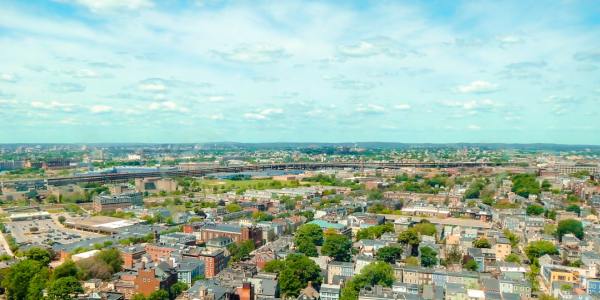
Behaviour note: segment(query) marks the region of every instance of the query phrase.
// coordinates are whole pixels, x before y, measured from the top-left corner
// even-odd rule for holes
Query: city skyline
[[[590,2],[570,1],[551,3],[525,2],[360,2],[305,2],[287,1],[283,3],[199,1],[195,2],[135,0],[123,1],[66,0],[30,2],[6,1],[0,11],[0,117],[3,127],[0,131],[0,143],[71,143],[110,142],[191,143],[230,141],[243,142],[348,142],[371,141],[414,143],[519,143],[600,144],[600,130],[595,122],[600,111],[600,30],[599,7]]]

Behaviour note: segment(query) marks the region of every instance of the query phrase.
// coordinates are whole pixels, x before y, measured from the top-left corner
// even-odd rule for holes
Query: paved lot
[[[17,243],[27,243],[41,245],[50,245],[54,243],[59,243],[64,244],[76,242],[88,237],[95,237],[95,234],[66,229],[58,225],[51,219],[46,219],[42,220],[15,221],[5,224]]]

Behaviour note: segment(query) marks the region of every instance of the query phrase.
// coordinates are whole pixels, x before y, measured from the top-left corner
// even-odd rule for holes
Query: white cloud
[[[405,55],[403,50],[398,46],[399,43],[390,39],[386,37],[379,37],[370,39],[363,40],[353,44],[349,44],[338,47],[338,54],[344,57],[367,57],[379,55],[387,55],[393,57],[402,57]]]
[[[183,113],[190,112],[187,108],[179,106],[178,104],[172,101],[164,101],[162,102],[155,102],[151,103],[148,107],[149,110],[156,111],[177,112]]]
[[[253,112],[249,112],[244,114],[244,118],[252,120],[264,120],[268,119],[273,116],[283,114],[283,109],[277,108],[267,108],[269,109],[264,109],[259,111]]]
[[[456,90],[460,93],[487,93],[496,91],[498,87],[497,85],[486,81],[477,80],[465,85],[458,86]]]
[[[254,64],[259,64],[272,63],[289,56],[289,54],[282,48],[264,44],[259,44],[255,45],[244,45],[233,49],[220,51],[221,50],[214,50],[213,53],[227,61],[239,63]]]
[[[442,105],[447,107],[451,107],[460,108],[468,111],[483,110],[489,110],[498,107],[503,106],[491,99],[482,99],[484,100],[479,100],[457,101],[442,101]]]
[[[98,12],[114,10],[118,9],[137,10],[144,8],[148,8],[153,6],[152,1],[146,0],[71,0],[70,2],[83,6],[90,10],[94,12]]]
[[[382,106],[375,104],[370,103],[365,105],[362,104],[358,106],[355,110],[357,112],[367,114],[377,114],[384,113],[386,109]]]
[[[18,77],[16,75],[9,73],[4,73],[0,74],[0,80],[3,81],[13,83],[17,81],[18,81]]]
[[[394,108],[398,110],[407,110],[411,109],[411,105],[409,104],[403,103],[401,103],[394,106]]]
[[[222,120],[224,119],[224,115],[221,113],[217,113],[210,115],[207,117],[211,120]]]
[[[75,109],[73,104],[56,101],[46,102],[36,101],[32,101],[30,104],[32,108],[36,109],[45,110],[50,110],[67,112],[71,112]]]
[[[471,124],[467,126],[467,129],[470,130],[479,130],[482,128],[478,125],[474,124]]]
[[[113,107],[106,105],[95,105],[91,107],[90,108],[90,112],[96,114],[103,113],[107,113],[112,111],[113,109]]]

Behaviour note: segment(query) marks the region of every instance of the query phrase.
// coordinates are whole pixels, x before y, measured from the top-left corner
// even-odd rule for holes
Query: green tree
[[[352,256],[351,254],[352,242],[346,236],[338,234],[334,234],[326,237],[321,250],[321,254],[328,256],[332,258],[336,261],[342,261],[346,262],[350,260]]]
[[[448,252],[446,256],[446,259],[447,263],[452,264],[457,264],[461,262],[463,258],[463,256],[457,245],[453,245],[451,249]]]
[[[82,293],[83,289],[81,285],[79,280],[74,277],[71,276],[67,277],[63,277],[52,281],[49,285],[47,290],[48,296],[46,297],[50,300],[67,300],[76,299],[78,293]]]
[[[521,260],[519,256],[520,255],[518,255],[514,253],[510,253],[505,259],[506,262],[517,263],[517,264],[521,264]]]
[[[301,254],[289,254],[285,260],[276,260],[268,262],[265,267],[265,270],[269,272],[274,272],[279,274],[279,283],[282,295],[288,297],[294,297],[298,296],[300,290],[306,287],[309,281],[318,285],[321,281],[321,271],[318,265],[306,256]]]
[[[540,240],[541,241],[536,241],[529,243],[525,250],[526,253],[529,259],[532,261],[546,254],[550,254],[551,255],[559,253],[556,247],[552,243],[548,241]]]
[[[298,244],[301,240],[309,241],[318,246],[323,245],[323,231],[319,225],[313,224],[305,224],[300,226],[296,232],[294,238],[295,243]]]
[[[562,237],[566,234],[570,233],[574,234],[577,238],[581,240],[584,236],[584,232],[582,223],[580,221],[573,219],[565,219],[567,220],[563,220],[558,223],[557,231],[557,235],[560,241],[562,241]]]
[[[297,251],[306,255],[306,256],[313,257],[318,257],[319,254],[316,245],[310,241],[306,240],[301,240],[296,246]]]
[[[340,300],[354,300],[358,298],[358,294],[361,289],[369,286],[380,285],[390,287],[394,281],[394,273],[392,268],[388,263],[382,262],[373,262],[362,269],[360,273],[349,280],[342,290]]]
[[[411,254],[416,255],[417,250],[415,246],[418,246],[420,242],[420,238],[418,234],[413,228],[410,228],[400,233],[398,237],[398,242],[411,247]]]
[[[65,217],[61,215],[61,216],[58,217],[58,221],[62,224],[66,221],[66,217]]]
[[[407,266],[418,266],[420,265],[420,261],[419,261],[418,257],[412,256],[410,256],[406,258],[405,261],[404,261]]]
[[[178,282],[174,284],[170,287],[172,297],[176,297],[188,289],[188,285],[186,283],[182,282]]]
[[[230,203],[225,206],[225,208],[229,213],[238,212],[242,210],[242,208],[239,204],[235,203]]]
[[[146,297],[142,294],[138,294],[140,293],[136,294],[130,299],[133,300],[146,300]]]
[[[541,190],[540,188],[540,184],[538,183],[534,174],[517,174],[512,177],[513,186],[511,190],[515,193],[523,197],[527,198],[531,194],[539,194]]]
[[[477,263],[474,259],[469,259],[463,266],[464,269],[471,271],[477,271],[479,267]]]
[[[435,225],[426,220],[423,220],[419,223],[414,225],[413,227],[415,231],[422,235],[435,236],[435,235],[437,231]]]
[[[32,277],[29,283],[29,286],[27,290],[27,299],[43,299],[43,292],[46,287],[47,283],[49,279],[49,272],[48,268],[43,267],[39,272]]]
[[[384,223],[386,224],[372,226],[362,229],[361,229],[357,232],[356,236],[357,242],[358,240],[367,239],[375,239],[380,238],[383,233],[390,232],[394,232],[394,228],[392,223]]]
[[[63,263],[54,269],[52,276],[51,275],[52,280],[56,280],[60,278],[67,277],[77,277],[80,272],[80,271],[76,264],[71,260],[68,260]]]
[[[28,297],[28,291],[32,282],[32,279],[38,274],[42,273],[45,268],[39,261],[28,259],[17,262],[17,263],[10,267],[10,268],[2,281],[2,286],[5,290],[7,300],[38,299]],[[38,284],[39,286],[39,279]]]
[[[399,259],[401,258],[402,252],[403,252],[401,248],[396,247],[392,246],[386,246],[379,249],[376,254],[376,259],[379,261],[383,261],[388,263],[393,264]]]
[[[534,204],[532,205],[527,206],[526,211],[527,215],[542,215],[540,214],[544,213],[544,207],[539,205]]]
[[[433,249],[431,248],[426,246],[426,247],[421,248],[421,254],[420,252],[421,258],[421,266],[426,267],[432,267],[436,265],[437,265],[438,260],[437,256],[437,252]]]
[[[571,204],[573,205],[569,205],[565,210],[569,212],[573,212],[577,214],[578,215],[580,215],[581,211],[581,209],[579,205]]]
[[[121,255],[119,251],[115,248],[108,248],[110,249],[105,249],[96,254],[96,258],[100,259],[110,267],[111,273],[115,273],[121,271],[123,263],[123,260]]]
[[[504,230],[504,232],[503,232],[505,236],[510,242],[512,247],[514,248],[518,246],[520,239],[519,237],[509,230]]]
[[[33,260],[38,261],[44,265],[48,265],[54,256],[49,250],[41,248],[35,247],[33,247],[23,253],[24,256],[29,259]]]
[[[483,237],[473,241],[473,243],[472,243],[475,248],[491,248],[491,244],[487,239]]]
[[[168,300],[170,299],[170,295],[169,294],[166,290],[159,290],[152,292],[147,298],[147,300]]]
[[[255,246],[253,240],[246,240],[246,241],[239,243],[234,243],[229,245],[228,248],[229,251],[233,261],[235,262],[240,261],[246,259],[249,255],[255,248]]]

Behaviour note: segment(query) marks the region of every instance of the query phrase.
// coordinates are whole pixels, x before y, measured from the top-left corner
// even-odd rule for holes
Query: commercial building
[[[142,193],[136,192],[130,192],[117,195],[106,195],[104,194],[96,196],[93,201],[93,208],[95,212],[116,211],[114,210],[126,208],[133,206],[143,206],[143,198]]]

